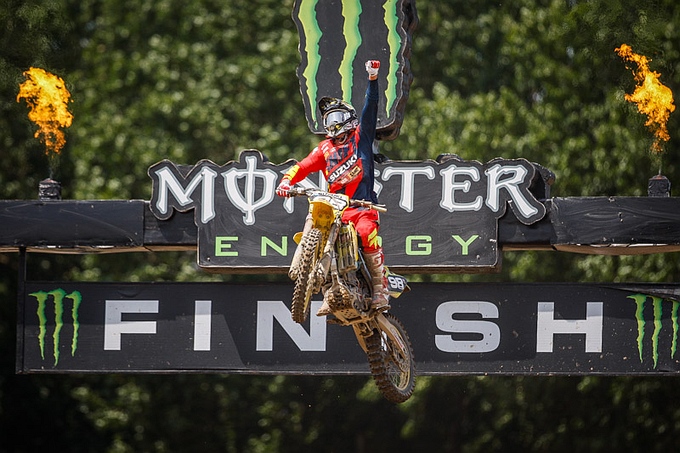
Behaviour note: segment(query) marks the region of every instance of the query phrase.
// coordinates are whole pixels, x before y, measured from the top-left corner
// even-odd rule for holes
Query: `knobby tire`
[[[318,249],[321,238],[321,230],[314,228],[307,232],[300,241],[301,253],[297,276],[294,287],[291,308],[292,319],[298,323],[304,323],[309,316],[313,285],[309,285],[310,275],[316,266],[318,255]]]
[[[415,375],[414,356],[412,346],[406,330],[398,319],[389,313],[384,313],[385,318],[395,327],[398,334],[401,338],[402,343],[406,345],[407,356],[402,355],[399,347],[395,344],[388,334],[380,329],[375,329],[372,335],[366,339],[367,353],[370,369],[379,390],[387,400],[396,403],[402,403],[409,399],[415,388]]]

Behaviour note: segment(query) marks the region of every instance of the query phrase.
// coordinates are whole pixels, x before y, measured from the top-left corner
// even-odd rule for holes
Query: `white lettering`
[[[190,182],[185,189],[176,178],[173,172],[167,167],[163,167],[155,172],[158,177],[158,198],[154,206],[160,214],[165,215],[168,213],[169,205],[169,194],[171,194],[183,208],[189,205],[194,201],[191,196],[198,185],[202,183],[201,206],[201,222],[206,223],[215,217],[214,198],[216,172],[207,166],[203,166]]]
[[[122,321],[123,313],[158,313],[159,300],[105,300],[105,309],[104,342],[104,350],[121,350],[121,334],[156,334],[156,321]]]
[[[528,219],[535,215],[540,211],[529,202],[520,191],[519,185],[523,183],[528,172],[524,166],[518,165],[508,165],[504,166],[497,164],[484,171],[488,178],[487,194],[486,205],[494,212],[498,212],[500,208],[500,190],[505,189],[515,203],[514,206],[524,218]],[[508,173],[512,176],[504,178]]]
[[[485,165],[475,162],[458,161],[439,167],[424,162],[419,165],[387,165],[379,170],[374,168],[374,189],[377,194],[384,190],[381,181],[387,182],[395,176],[399,179],[399,207],[407,212],[414,212],[416,200],[416,183],[423,183],[422,176],[430,180],[441,178],[441,190],[440,207],[449,212],[479,212],[486,206],[494,213],[504,212],[506,203],[510,203],[515,214],[520,221],[538,221],[545,213],[545,209],[528,191],[531,165],[523,161],[495,160]],[[161,221],[169,218],[174,208],[184,212],[193,208],[200,209],[196,222],[205,225],[216,217],[216,183],[217,171],[221,172],[225,194],[232,204],[244,214],[243,221],[246,225],[254,225],[256,211],[272,203],[275,199],[276,183],[280,176],[278,172],[284,173],[287,169],[273,170],[261,164],[268,165],[259,154],[248,152],[241,155],[243,169],[230,164],[223,172],[215,168],[215,164],[206,160],[198,163],[185,178],[185,173],[171,167],[172,163],[164,161],[149,169],[155,184],[151,205],[152,211]],[[308,178],[298,183],[302,188],[315,187],[327,189],[328,183],[319,171],[317,184]],[[294,202],[292,198],[285,198],[281,201],[286,212],[294,212]],[[349,161],[330,176],[330,180],[341,177],[347,166],[352,167],[353,161]],[[425,184],[431,192],[430,184]],[[437,196],[433,193],[426,196]],[[201,191],[196,190],[201,185]]]
[[[417,167],[413,168],[397,167],[387,167],[383,172],[382,177],[386,182],[393,175],[402,175],[401,194],[399,204],[401,208],[408,212],[412,212],[414,204],[415,183],[414,183],[416,175],[424,175],[430,180],[434,179],[435,175],[434,169],[431,167]]]
[[[277,175],[273,170],[261,169],[257,168],[258,159],[253,156],[246,156],[246,169],[244,170],[233,168],[222,173],[226,193],[231,202],[244,213],[244,224],[251,225],[255,223],[255,211],[269,204],[274,198],[277,179]],[[261,178],[264,182],[260,199],[256,201],[256,178]],[[245,178],[245,182],[244,193],[241,193],[237,180],[242,178]]]
[[[333,183],[352,167],[355,165],[359,158],[359,154],[353,154],[347,161],[342,164],[328,176],[328,182]]]
[[[436,312],[436,326],[443,331],[453,333],[467,333],[478,334],[483,337],[479,340],[454,340],[452,335],[435,335],[435,344],[438,349],[444,352],[459,353],[484,353],[496,350],[500,344],[500,327],[495,323],[490,321],[453,319],[456,314],[480,314],[482,319],[492,318],[497,319],[499,315],[497,306],[491,302],[483,301],[450,301],[439,305]]]
[[[303,326],[292,320],[290,311],[282,301],[258,301],[257,313],[256,351],[273,351],[274,345],[274,318],[280,325],[301,351],[326,351],[326,317],[310,316],[310,333],[306,332]],[[311,312],[314,313],[321,307],[322,301],[311,301]]]
[[[383,188],[383,185],[379,182],[380,172],[376,167],[374,170],[374,191],[376,194],[376,196],[380,197],[380,194]]]
[[[538,302],[537,330],[537,339],[536,352],[553,352],[553,340],[555,334],[582,334],[586,336],[585,341],[585,352],[597,353],[602,351],[603,302],[588,302],[586,306],[586,320],[575,320],[555,319],[554,314],[554,302]]]
[[[193,351],[211,351],[211,332],[212,310],[212,300],[195,300],[195,307],[194,330],[194,342]]]
[[[459,167],[452,165],[440,171],[442,178],[442,198],[439,205],[450,212],[459,211],[478,211],[481,209],[483,202],[482,196],[477,196],[473,202],[461,203],[455,201],[455,191],[469,192],[471,187],[471,180],[459,181],[455,181],[455,177],[458,175],[468,176],[473,182],[478,182],[480,178],[479,170],[475,167]]]

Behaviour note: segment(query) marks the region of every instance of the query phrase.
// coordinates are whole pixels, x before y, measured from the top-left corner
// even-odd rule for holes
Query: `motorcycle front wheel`
[[[297,275],[294,286],[291,308],[291,315],[293,320],[298,323],[304,323],[309,315],[313,286],[309,284],[310,276],[315,267],[319,255],[318,250],[321,238],[321,230],[314,228],[307,232],[302,238],[298,246],[301,248],[301,253]]]
[[[379,390],[387,400],[397,403],[402,403],[409,399],[415,388],[415,370],[413,349],[407,333],[404,327],[396,317],[388,313],[382,314],[392,327],[389,333],[380,328],[374,329],[373,334],[366,338],[367,355],[371,372]]]

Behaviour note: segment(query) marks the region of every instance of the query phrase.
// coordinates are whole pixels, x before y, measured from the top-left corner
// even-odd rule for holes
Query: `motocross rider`
[[[375,60],[368,60],[365,65],[369,77],[364,106],[359,121],[355,110],[351,105],[339,99],[324,96],[319,103],[324,128],[327,134],[326,138],[301,161],[290,168],[283,177],[276,191],[277,195],[286,197],[292,186],[314,172],[322,171],[329,184],[329,191],[333,193],[342,193],[352,198],[378,203],[377,195],[374,191],[374,164],[373,145],[376,135],[379,96],[378,77],[380,62]],[[371,276],[373,291],[372,308],[381,310],[389,308],[383,265],[384,259],[383,251],[379,241],[379,215],[376,210],[360,207],[346,209],[342,218],[343,222],[353,222],[361,240],[362,252]],[[325,301],[316,316],[323,316],[331,314],[328,306]]]

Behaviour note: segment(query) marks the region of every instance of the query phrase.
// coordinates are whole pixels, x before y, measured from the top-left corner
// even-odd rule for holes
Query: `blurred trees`
[[[70,74],[74,92],[74,114],[82,121],[72,132],[72,158],[75,163],[74,189],[79,196],[113,198],[150,198],[150,186],[143,176],[150,165],[164,158],[191,164],[203,158],[223,163],[236,158],[243,148],[262,149],[269,157],[284,160],[300,142],[309,143],[309,134],[299,122],[302,108],[297,95],[297,33],[290,17],[291,11],[288,2],[269,0],[254,3],[242,0],[226,3],[218,1],[188,2],[169,0],[143,2],[130,0],[121,2],[86,1],[72,3],[71,15],[78,18],[84,33],[80,38],[83,62]],[[111,165],[124,171],[114,178],[109,175]]]
[[[17,256],[0,253],[0,451],[182,451],[200,448],[209,451],[499,451],[503,450],[552,451],[670,450],[680,429],[680,413],[672,403],[680,394],[674,378],[596,377],[421,377],[414,397],[401,407],[384,402],[366,377],[238,376],[209,375],[151,376],[103,375],[81,376],[14,376],[14,338]],[[307,130],[295,71],[299,62],[291,2],[275,0],[134,0],[11,0],[0,5],[0,185],[3,198],[35,198],[38,181],[49,176],[48,162],[22,104],[15,102],[22,71],[37,65],[64,78],[72,94],[74,119],[55,177],[63,183],[65,199],[149,199],[148,166],[164,158],[188,165],[205,158],[221,163],[236,158],[242,149],[258,148],[275,163],[304,156],[317,140]],[[427,159],[448,152],[484,162],[494,157],[524,157],[548,167],[557,174],[552,196],[645,195],[647,180],[660,169],[673,181],[678,174],[678,113],[670,115],[670,140],[661,161],[648,154],[652,138],[636,108],[622,98],[634,89],[633,75],[613,50],[624,42],[653,60],[651,66],[677,95],[680,84],[680,6],[671,0],[639,1],[518,0],[513,2],[451,0],[447,2],[416,2],[420,19],[411,60],[415,77],[400,137],[382,145],[382,152],[394,159]],[[629,257],[582,256],[562,253],[507,252],[500,275],[454,277],[467,280],[560,281],[679,281],[678,254]],[[209,276],[195,269],[194,255],[169,253],[108,256],[29,256],[29,274],[32,278],[82,280],[232,280],[237,276]]]

